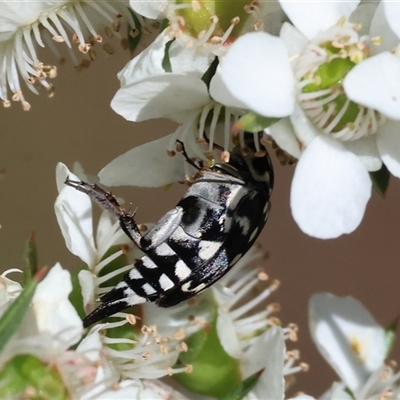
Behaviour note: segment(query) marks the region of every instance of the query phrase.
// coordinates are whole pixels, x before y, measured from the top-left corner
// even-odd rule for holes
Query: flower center
[[[262,22],[262,14],[260,10],[260,4],[258,0],[240,0],[233,2],[227,2],[223,0],[176,0],[175,4],[171,4],[169,8],[168,17],[172,34],[177,38],[184,41],[187,47],[197,47],[206,45],[212,51],[216,48],[232,43],[242,32],[252,29],[257,29]]]
[[[298,93],[298,99],[305,113],[309,118],[322,132],[342,141],[355,140],[376,133],[379,126],[384,123],[384,117],[376,111],[360,105],[349,100],[344,92],[342,84],[347,73],[358,63],[369,56],[369,48],[367,44],[370,40],[367,36],[359,37],[357,31],[361,27],[356,24],[351,24],[343,19],[335,26],[324,32],[306,46],[297,63],[295,69]]]

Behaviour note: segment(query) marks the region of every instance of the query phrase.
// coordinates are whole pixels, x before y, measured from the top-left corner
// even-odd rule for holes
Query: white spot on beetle
[[[143,277],[139,271],[135,268],[132,268],[129,273],[129,279],[134,280],[142,279]]]
[[[270,206],[270,203],[268,202],[267,202],[264,207],[263,210],[264,215],[266,212],[267,214]]]
[[[199,247],[198,256],[203,260],[207,260],[213,257],[217,252],[221,246],[222,244],[221,242],[207,241],[204,240],[199,242]]]
[[[153,261],[153,260],[146,256],[143,256],[142,258],[143,266],[149,269],[156,269],[158,268],[156,264]]]
[[[171,256],[176,254],[167,243],[163,243],[161,244],[155,248],[155,251],[158,256]]]
[[[241,216],[243,217],[235,217],[235,220],[242,229],[243,235],[247,235],[249,231],[250,227],[250,221],[247,217]]]
[[[182,285],[181,290],[184,292],[195,292],[195,293],[200,291],[204,289],[207,286],[203,283],[199,284],[198,286],[194,288],[190,288],[192,281],[189,281]]]
[[[191,270],[186,264],[183,260],[178,260],[178,261],[175,266],[175,274],[178,278],[181,281],[185,279],[190,275],[192,271]]]
[[[203,283],[201,283],[201,284],[191,290],[192,291],[197,293],[198,292],[205,288],[207,286]]]
[[[128,286],[128,284],[124,281],[122,281],[118,283],[115,288],[116,289],[124,288]]]
[[[251,242],[254,238],[258,232],[259,228],[258,230],[258,227],[256,227],[251,234],[249,238],[249,242]]]
[[[174,283],[166,274],[162,274],[159,279],[159,283],[161,288],[165,291],[174,287]]]
[[[125,301],[128,306],[132,306],[134,305],[143,303],[147,301],[145,298],[138,295],[132,290],[133,289],[128,288],[124,291],[124,298],[120,300],[123,301]]]
[[[182,285],[181,290],[184,292],[189,292],[191,291],[190,288],[192,281],[190,281],[186,282],[186,283]]]
[[[144,290],[147,295],[151,295],[155,293],[156,293],[156,291],[150,284],[146,282],[143,286],[142,284],[142,289]]]

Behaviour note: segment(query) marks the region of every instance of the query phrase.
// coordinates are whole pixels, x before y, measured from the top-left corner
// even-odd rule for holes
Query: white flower
[[[183,327],[176,332],[186,337],[189,348],[188,356],[182,354],[181,359],[192,363],[194,376],[180,377],[178,381],[195,392],[208,396],[215,395],[217,387],[221,391],[233,390],[240,382],[256,374],[260,375],[256,385],[245,399],[251,400],[266,398],[276,399],[283,398],[286,386],[283,378],[308,368],[305,364],[297,365],[299,356],[297,351],[286,351],[285,340],[295,341],[297,337],[297,327],[292,324],[285,328],[280,327],[280,321],[271,315],[280,308],[276,303],[265,306],[265,300],[279,287],[279,281],[274,281],[267,286],[268,275],[261,269],[253,266],[264,254],[255,246],[218,282],[202,294],[176,307],[177,311],[172,310],[158,311],[160,315],[157,319],[157,309],[153,309],[151,318],[153,322],[161,321],[160,331],[171,332],[172,328]],[[209,354],[211,348],[218,356],[206,359],[203,354]],[[144,306],[144,319],[150,310]],[[171,319],[162,315],[163,313],[172,315]],[[194,339],[190,337],[195,332]]]
[[[385,331],[362,305],[361,303],[350,297],[340,298],[328,293],[322,293],[311,296],[309,306],[309,319],[311,335],[319,351],[336,372],[342,380],[341,384],[332,386],[331,393],[327,398],[349,398],[344,394],[347,387],[352,393],[351,398],[357,399],[384,398],[386,393],[398,391],[399,374],[395,374],[390,366],[386,366],[384,362],[387,350]]]
[[[72,290],[72,286],[69,272],[61,267],[58,262],[48,273],[44,279],[38,283],[31,305],[23,321],[16,334],[17,337],[27,341],[31,339],[34,343],[36,337],[43,335],[52,337],[51,343],[47,343],[49,349],[51,346],[67,348],[75,344],[80,340],[83,330],[82,322],[68,298]],[[8,280],[7,287],[16,289],[19,295],[20,291],[19,283]],[[9,348],[5,353],[18,350],[18,344],[9,343]]]
[[[372,57],[366,59],[359,63],[349,72],[344,80],[343,85],[347,96],[355,102],[378,111],[389,119],[379,129],[376,138],[377,149],[382,160],[392,174],[400,178],[400,137],[398,133],[400,128],[400,112],[399,102],[400,90],[399,77],[400,61],[399,33],[398,28],[393,22],[400,17],[398,3],[385,2],[379,4],[371,23],[370,32],[371,37],[379,38],[378,46],[371,46]]]
[[[88,312],[93,310],[96,298],[101,294],[100,284],[106,281],[116,274],[124,271],[117,271],[100,278],[98,276],[102,268],[123,254],[127,254],[128,245],[132,243],[121,229],[118,221],[113,220],[109,212],[104,209],[97,226],[96,241],[94,240],[95,234],[93,230],[92,203],[88,195],[64,184],[67,177],[73,180],[80,180],[76,175],[72,174],[64,164],[58,163],[56,171],[56,177],[59,193],[54,206],[57,219],[67,246],[70,251],[77,256],[87,265],[89,270],[81,270],[78,275],[82,290],[84,309]],[[115,245],[124,245],[124,251],[120,249],[104,259],[103,258],[108,250]],[[128,270],[132,267],[127,265],[124,270]],[[103,292],[108,288],[102,288]]]
[[[75,309],[69,300],[68,297],[72,290],[72,285],[69,272],[61,267],[58,263],[49,271],[48,274],[38,285],[32,300],[32,306],[34,311],[39,332],[46,331],[50,333],[59,340],[67,344],[72,345],[76,343],[81,337],[83,327],[82,322]]]
[[[10,106],[9,91],[13,101],[21,101],[23,108],[28,111],[31,105],[25,100],[20,82],[20,78],[34,94],[38,94],[35,85],[41,85],[47,90],[50,96],[53,94],[53,89],[47,79],[56,77],[57,69],[54,65],[44,65],[40,60],[35,46],[45,47],[46,41],[65,42],[70,49],[73,43],[77,43],[79,51],[86,54],[90,51],[89,35],[93,38],[93,43],[101,43],[103,39],[99,29],[109,25],[113,29],[107,28],[111,32],[117,30],[119,26],[118,17],[124,14],[134,26],[133,20],[130,16],[124,1],[109,2],[45,1],[31,1],[27,0],[15,1],[9,1],[1,0],[0,5],[0,63],[1,67],[0,76],[0,98],[6,108]],[[73,31],[72,38],[68,32]],[[54,47],[50,42],[49,48]]]
[[[245,101],[246,107],[266,117],[290,115],[290,122],[284,119],[266,130],[281,147],[299,160],[293,180],[291,192],[291,208],[295,220],[305,233],[320,238],[333,238],[353,231],[361,221],[371,193],[371,182],[368,171],[378,171],[383,163],[376,144],[376,132],[384,122],[376,112],[352,104],[345,96],[340,88],[340,81],[353,63],[365,56],[365,37],[359,37],[355,29],[359,26],[348,23],[345,18],[357,7],[358,1],[352,2],[321,2],[314,9],[315,3],[293,2],[282,2],[282,7],[296,27],[285,22],[281,31],[281,38],[285,43],[295,79],[295,85],[291,87],[286,83],[293,84],[293,79],[283,79],[287,67],[283,61],[264,68],[266,56],[274,57],[276,43],[265,33],[261,32],[245,35],[233,44],[221,66],[221,77],[226,89],[224,94],[234,100]],[[274,81],[285,82],[282,86],[285,96],[268,97]],[[246,60],[236,69],[237,59]],[[231,51],[236,57],[228,58]],[[256,43],[256,50],[249,44]],[[292,110],[294,98],[297,102]]]
[[[297,341],[297,327],[293,325],[283,328],[279,327],[279,321],[270,315],[279,309],[279,305],[271,304],[260,309],[260,305],[279,287],[279,281],[275,280],[266,288],[260,291],[258,295],[250,295],[260,283],[264,283],[268,278],[267,274],[261,269],[248,268],[254,261],[258,261],[264,255],[257,246],[253,246],[238,262],[230,272],[211,288],[212,294],[217,307],[217,331],[220,342],[226,352],[233,358],[238,360],[242,378],[245,379],[258,372],[263,371],[256,386],[249,395],[248,399],[269,398],[283,398],[285,389],[284,376],[291,375],[308,368],[306,364],[294,365],[298,359],[297,351],[286,351],[285,340]]]
[[[185,175],[189,175],[184,157],[174,157],[168,156],[175,153],[177,138],[184,142],[189,155],[207,161],[205,154],[196,142],[196,138],[203,138],[207,117],[212,114],[213,118],[210,127],[208,149],[212,151],[217,122],[223,106],[215,102],[209,95],[206,83],[201,79],[215,57],[182,47],[178,42],[173,42],[169,48],[169,56],[172,72],[165,72],[163,65],[166,44],[170,39],[164,31],[147,49],[128,63],[118,76],[122,85],[110,104],[116,112],[131,121],[141,121],[153,118],[168,118],[181,124],[176,131],[170,135],[131,150],[116,159],[100,171],[99,176],[102,183],[108,185],[117,185],[160,186],[183,180]],[[230,143],[230,120],[235,111],[227,107],[224,116],[227,122],[223,128],[223,145],[226,149]]]

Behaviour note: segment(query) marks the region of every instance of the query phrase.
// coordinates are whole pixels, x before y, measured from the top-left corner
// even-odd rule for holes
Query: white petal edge
[[[165,32],[157,36],[155,40],[148,47],[126,64],[122,70],[117,74],[121,87],[131,84],[156,75],[165,73],[162,63],[165,55],[165,46],[167,42],[171,40]]]
[[[296,103],[294,107],[293,113],[291,114],[290,118],[292,125],[297,137],[303,146],[308,146],[314,138],[319,136],[320,132],[315,126],[308,118],[298,103]]]
[[[124,86],[118,90],[111,102],[111,108],[118,114],[122,116],[129,121],[141,122],[145,120],[164,117],[173,119],[175,113],[180,113],[199,109],[209,102],[210,100],[206,84],[199,78],[182,74],[165,73],[161,75],[155,75],[146,79],[130,84]],[[176,122],[183,122],[179,120]]]
[[[337,23],[342,17],[348,17],[355,9],[359,3],[359,1],[349,0],[351,1],[312,1],[308,2],[303,0],[294,0],[290,1],[284,0],[279,0],[282,8],[292,23],[310,40],[314,38],[320,33],[326,30]]]
[[[380,37],[384,40],[377,46],[370,46],[371,55],[375,55],[384,51],[390,51],[398,45],[399,39],[396,35],[391,29],[386,19],[385,14],[385,2],[380,2],[377,7],[374,15],[372,19],[369,33],[370,37]]]
[[[299,56],[308,42],[307,38],[295,27],[291,23],[285,22],[282,27],[280,33],[280,37],[284,42],[288,51],[288,55],[292,63],[292,67],[294,68],[297,60]]]
[[[394,54],[388,52],[384,52],[363,61],[355,66],[347,75],[344,80],[343,86],[348,97],[355,102],[374,109],[391,119],[400,119],[400,58]]]
[[[110,162],[109,164],[100,171],[99,176],[101,183],[108,186],[115,186],[130,185],[144,187],[158,187],[182,180],[184,177],[183,159],[180,153],[172,157],[167,154],[167,150],[172,134],[162,138],[134,148]]]
[[[165,11],[168,5],[168,1],[166,0],[160,1],[162,0],[148,0],[144,1],[130,0],[129,4],[133,11],[147,18],[152,19],[161,19],[166,18]]]
[[[95,277],[90,271],[86,270],[81,270],[78,274],[78,278],[81,289],[83,304],[84,309],[87,314],[92,311],[93,311],[95,303]]]
[[[294,157],[298,159],[300,158],[301,154],[300,144],[295,134],[289,118],[284,118],[280,120],[280,121],[265,129],[265,133],[271,136],[281,149],[282,149]]]
[[[400,37],[400,28],[399,24],[400,16],[400,3],[397,1],[382,1],[384,7],[384,11],[386,19],[392,31],[396,34],[399,39]]]
[[[353,141],[343,142],[343,145],[349,150],[359,157],[365,167],[369,171],[375,171],[379,170],[382,166],[382,161],[378,149],[376,141],[377,136],[374,135],[366,137]]]
[[[96,252],[94,244],[92,212],[92,205],[89,196],[71,187],[67,186],[63,183],[68,175],[73,180],[79,180],[74,174],[73,175],[63,163],[58,163],[56,171],[56,178],[58,187],[63,187],[56,200],[54,207],[57,220],[66,243],[66,245],[70,252],[79,257],[83,261],[90,266],[96,261]]]
[[[35,314],[39,332],[48,331],[54,336],[55,340],[59,340],[64,344],[66,348],[76,343],[80,338],[83,331],[82,321],[75,309],[68,299],[68,297],[72,290],[71,276],[69,272],[61,267],[58,262],[49,272],[45,278],[38,285],[33,298],[32,303]]]
[[[384,330],[358,300],[349,296],[343,298],[335,296],[329,293],[319,293],[312,296],[309,303],[309,321],[311,335],[320,352],[344,382],[353,392],[364,385],[371,373],[382,366],[384,361],[386,352],[385,335]]]
[[[368,173],[359,158],[349,151],[340,143],[332,139],[320,135],[313,140],[303,153],[297,165],[292,182],[290,203],[293,216],[301,230],[311,236],[323,239],[335,238],[345,233],[349,233],[355,230],[361,222],[368,201],[371,195],[371,181]]]
[[[263,116],[276,117],[283,117],[288,115],[292,112],[294,104],[294,79],[290,64],[287,50],[285,44],[281,39],[263,32],[252,32],[239,37],[230,48],[219,66],[221,78],[231,96],[251,110]],[[212,90],[211,95],[218,100],[218,94]]]
[[[377,144],[379,152],[383,162],[392,174],[398,178],[400,178],[400,121],[387,121],[381,128],[379,133],[377,136]]]
[[[243,364],[248,364],[246,370],[243,374],[245,378],[262,369],[264,369],[255,387],[251,392],[256,399],[284,399],[284,383],[283,370],[285,353],[286,353],[284,337],[282,328],[275,326],[267,330],[266,332],[256,339],[247,355],[247,360],[243,360]]]

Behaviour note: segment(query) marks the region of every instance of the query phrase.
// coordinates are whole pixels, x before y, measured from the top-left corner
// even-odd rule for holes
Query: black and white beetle
[[[67,179],[65,183],[87,194],[119,219],[121,227],[129,237],[145,254],[110,292],[101,297],[101,305],[84,319],[85,327],[114,314],[128,307],[148,301],[154,302],[161,307],[170,307],[194,296],[211,285],[223,276],[249,249],[257,238],[267,219],[270,207],[269,200],[273,185],[273,168],[267,153],[256,158],[253,134],[245,133],[245,149],[238,145],[231,151],[229,162],[216,164],[210,168],[200,167],[188,158],[183,147],[182,151],[187,161],[198,169],[188,190],[185,195],[175,208],[165,214],[143,237],[134,219],[134,214],[125,211],[112,194],[95,185]]]

